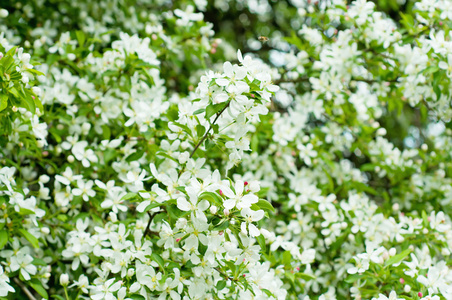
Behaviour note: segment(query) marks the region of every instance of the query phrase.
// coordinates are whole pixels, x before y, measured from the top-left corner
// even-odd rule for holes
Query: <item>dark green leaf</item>
[[[226,107],[226,105],[230,102],[225,102],[217,104],[212,104],[207,106],[206,109],[206,114],[205,118],[209,120],[213,115],[219,112]]]
[[[213,228],[213,230],[220,231],[222,231],[228,228],[229,226],[229,222],[230,221],[226,220],[222,222],[218,225]]]
[[[216,286],[216,289],[220,291],[221,290],[225,288],[227,283],[225,280],[222,280],[218,281],[218,282]]]

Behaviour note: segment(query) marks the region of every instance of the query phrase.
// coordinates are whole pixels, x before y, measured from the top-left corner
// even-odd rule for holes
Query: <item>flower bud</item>
[[[69,163],[73,163],[75,159],[73,155],[69,155],[67,159]]]
[[[9,14],[9,12],[5,9],[0,9],[0,17],[2,18],[6,18]]]
[[[43,227],[40,229],[41,233],[43,233],[44,235],[48,235],[50,233],[50,229],[47,227]]]
[[[404,291],[405,293],[409,293],[411,290],[411,286],[409,285],[405,285],[404,287]]]
[[[41,175],[39,178],[39,182],[43,183],[44,184],[48,183],[50,179],[50,177],[46,175]]]
[[[63,286],[67,286],[69,282],[69,278],[68,274],[64,273],[62,275],[61,273],[60,280],[60,284]]]
[[[392,256],[396,255],[397,252],[395,248],[391,248],[390,250],[389,248],[389,255]]]
[[[116,213],[112,212],[110,212],[109,215],[111,222],[115,223],[118,220],[117,217]]]
[[[212,214],[216,214],[218,210],[217,206],[213,205],[210,207],[210,211]]]

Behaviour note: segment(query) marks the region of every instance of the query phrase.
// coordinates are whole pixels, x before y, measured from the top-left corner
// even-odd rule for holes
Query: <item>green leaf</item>
[[[358,280],[359,279],[363,277],[362,275],[358,274],[354,274],[349,276],[344,280],[344,281],[351,284]]]
[[[298,273],[295,273],[295,277],[297,277],[303,279],[307,281],[311,280],[316,279],[316,277],[312,275],[300,272],[296,272]]]
[[[286,278],[290,280],[293,285],[295,282],[295,275],[290,271],[286,271],[285,274]]]
[[[355,188],[359,191],[367,192],[368,193],[374,195],[378,195],[378,192],[374,189],[367,185],[361,182],[353,182],[352,181],[351,186]]]
[[[7,106],[8,102],[8,96],[6,94],[2,94],[1,96],[0,94],[0,111],[4,110]]]
[[[256,239],[261,248],[263,253],[266,253],[266,245],[265,238],[262,234],[258,236],[257,235]]]
[[[163,203],[153,202],[147,206],[144,210],[143,212],[146,212],[152,209],[163,205],[161,204]]]
[[[8,232],[6,230],[2,230],[1,232],[0,230],[0,249],[3,249],[6,244],[7,244],[8,240]]]
[[[163,259],[160,255],[156,253],[152,253],[151,258],[152,259],[155,261],[156,261],[160,268],[163,273],[165,273],[165,267],[164,265],[165,263]]]
[[[29,232],[27,230],[23,229],[19,229],[19,232],[31,243],[34,248],[39,248],[39,242],[37,238]]]
[[[388,259],[385,263],[385,267],[399,263],[406,257],[411,253],[411,251],[410,249],[406,249],[400,253]]]
[[[430,66],[428,67],[422,71],[418,73],[422,73],[426,75],[433,74],[440,70],[441,69],[437,66]]]
[[[78,30],[77,32],[76,30],[76,36],[80,47],[83,47],[84,44],[86,39],[85,35],[83,31]]]
[[[220,291],[221,290],[225,288],[227,283],[225,280],[222,280],[218,281],[218,282],[216,286],[216,289]]]
[[[212,204],[214,204],[218,206],[221,206],[223,202],[220,196],[217,194],[213,192],[203,192],[199,197],[200,200],[204,199],[209,201]]]
[[[22,215],[31,215],[35,214],[35,212],[31,210],[27,209],[21,207],[19,211],[19,214]]]
[[[47,263],[43,260],[39,258],[34,258],[32,262],[34,265],[39,266],[46,266],[49,264]]]
[[[271,203],[267,202],[269,201],[263,200],[262,199],[255,203],[259,208],[265,210],[263,211],[271,212],[275,212],[275,210]]]
[[[226,220],[222,222],[218,225],[213,228],[213,230],[218,231],[222,231],[228,228],[229,226],[229,222],[230,221]]]
[[[183,131],[187,133],[190,137],[194,137],[192,135],[192,133],[190,129],[187,125],[185,125],[175,122],[173,122],[173,124],[183,129]]]
[[[105,140],[109,140],[111,136],[111,131],[110,126],[109,126],[105,124],[106,125],[102,125],[102,135]]]
[[[204,134],[206,130],[204,126],[200,125],[196,125],[196,129],[197,135],[198,137],[202,137]]]
[[[121,200],[130,200],[139,196],[138,195],[137,193],[128,193],[122,197]]]
[[[8,72],[11,66],[13,66],[14,60],[14,58],[10,55],[5,55],[1,60],[1,62],[4,68],[5,72],[6,73],[10,73]]]
[[[36,111],[36,107],[35,102],[30,95],[23,93],[26,95],[21,98],[23,99],[21,99],[24,104],[24,107],[27,108],[29,109],[27,110],[34,114]]]
[[[127,162],[137,161],[138,160],[143,156],[144,152],[144,150],[141,150],[137,151],[129,155],[126,159]]]
[[[421,214],[422,215],[423,223],[424,227],[427,227],[429,223],[428,219],[428,215],[427,215],[426,211],[423,210]]]
[[[46,299],[50,298],[49,297],[41,282],[37,279],[34,278],[27,282],[40,296],[41,296]]]
[[[212,104],[207,106],[206,109],[206,114],[205,118],[209,120],[213,115],[219,112],[227,106],[229,102],[227,101],[222,103],[216,104]]]
[[[286,251],[283,253],[282,262],[284,265],[289,267],[291,263],[292,257],[290,251]]]
[[[200,109],[196,110],[193,114],[194,115],[200,114],[204,112],[206,110],[204,109]]]

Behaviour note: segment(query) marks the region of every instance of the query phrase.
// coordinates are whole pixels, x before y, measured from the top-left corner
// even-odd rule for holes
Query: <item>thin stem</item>
[[[70,300],[69,295],[68,297],[67,287],[65,286],[63,286],[65,294],[66,299],[69,300]]]
[[[230,101],[229,101],[225,107],[219,112],[217,114],[214,120],[210,125],[208,130],[206,132],[202,138],[197,144],[190,155],[190,157],[191,159],[196,151],[204,141],[207,137],[209,133],[212,128],[212,127],[216,122],[222,113],[229,107]]]
[[[13,280],[23,291],[26,295],[27,295],[28,299],[33,300],[37,300],[34,296],[24,284],[16,277],[14,277]]]

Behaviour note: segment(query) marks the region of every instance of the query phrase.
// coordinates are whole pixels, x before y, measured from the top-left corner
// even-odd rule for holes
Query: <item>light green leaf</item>
[[[6,244],[7,244],[8,240],[8,232],[6,230],[2,230],[1,232],[0,230],[0,249],[3,249]]]
[[[19,232],[31,243],[34,248],[39,248],[39,242],[37,238],[29,232],[27,230],[23,229],[19,229]]]
[[[401,261],[411,253],[411,251],[410,249],[406,249],[400,253],[388,259],[385,263],[385,267],[396,264],[400,263]]]

